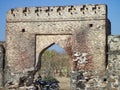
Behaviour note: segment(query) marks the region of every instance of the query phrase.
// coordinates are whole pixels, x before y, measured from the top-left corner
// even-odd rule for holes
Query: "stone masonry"
[[[115,35],[117,36],[110,35],[112,36],[108,36],[108,62],[107,60],[108,64],[107,67],[108,81],[108,90],[120,90],[120,36]]]
[[[7,82],[11,81],[14,85],[14,83],[19,81],[19,78],[26,76],[27,78],[27,74],[30,70],[31,71],[33,76],[40,68],[40,57],[43,52],[46,48],[50,46],[54,43],[59,45],[66,50],[66,51],[71,58],[71,64],[70,62],[72,72],[85,71],[95,71],[99,74],[101,74],[105,71],[106,51],[105,52],[106,46],[106,40],[107,32],[106,27],[108,22],[107,15],[107,9],[106,5],[80,5],[78,6],[71,6],[49,7],[37,7],[27,8],[29,7],[22,8],[18,8],[9,10],[7,14],[7,28],[6,33],[7,31],[6,48],[6,54],[7,58],[6,63],[6,82]],[[74,62],[73,59],[75,59],[74,54],[74,53],[78,52],[82,54],[86,53],[87,55],[83,57],[87,58],[87,62],[85,63],[75,64],[78,62]]]
[[[5,42],[1,41],[3,42],[0,41],[0,87],[3,87],[4,81],[4,69],[5,57]]]
[[[9,10],[7,14],[6,41],[5,46],[6,54],[6,59],[4,55],[5,53],[1,48],[0,51],[0,67],[2,66],[1,70],[0,79],[3,82],[0,82],[0,86],[10,87],[14,87],[19,88],[22,81],[22,86],[29,86],[31,85],[30,81],[34,81],[34,77],[37,73],[41,67],[41,57],[44,51],[52,45],[57,44],[65,50],[70,57],[71,73],[71,90],[120,90],[119,83],[120,78],[119,71],[119,54],[120,54],[119,50],[119,46],[120,36],[114,36],[110,35],[110,22],[107,17],[107,5],[101,5],[95,4],[97,5],[81,5],[75,6],[41,7],[33,7],[17,8]],[[20,80],[24,78],[26,80]]]

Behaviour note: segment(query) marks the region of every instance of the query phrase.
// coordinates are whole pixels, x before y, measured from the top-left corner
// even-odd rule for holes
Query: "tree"
[[[42,58],[42,62],[41,60],[42,63],[41,72],[45,72],[45,76],[55,76],[57,74],[60,76],[69,76],[70,69],[69,60],[69,56],[65,53],[61,53],[54,50],[49,51],[51,50],[47,50],[43,53]]]

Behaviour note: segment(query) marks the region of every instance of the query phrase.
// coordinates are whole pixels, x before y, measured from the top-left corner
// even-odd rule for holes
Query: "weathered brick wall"
[[[7,54],[5,76],[6,74],[5,82],[10,82],[13,84],[19,84],[19,79],[22,77],[26,77],[33,74],[35,67],[38,63],[38,57],[41,52],[47,47],[53,43],[57,43],[58,44],[70,53],[73,61],[71,63],[71,90],[78,90],[76,89],[83,90],[120,90],[120,36],[111,36],[113,35],[108,36],[110,33],[110,23],[107,17],[107,9],[105,5],[82,5],[78,6],[44,7],[20,8],[12,9],[8,12],[7,19],[7,33],[6,48]],[[4,57],[5,52],[3,49],[4,43],[0,41],[0,82],[0,88],[3,84],[3,80],[4,64],[3,66],[5,55]],[[78,56],[76,58],[76,52]],[[71,39],[67,39],[70,37]],[[69,43],[65,42],[69,41]]]
[[[35,53],[37,54],[52,43],[56,43],[60,44],[60,46],[64,47],[66,46],[65,42],[65,38],[73,36],[72,42],[70,42],[74,45],[71,47],[73,51],[71,52],[77,52],[80,54],[80,58],[83,56],[82,58],[86,60],[87,61],[79,61],[80,63],[80,67],[78,66],[72,67],[71,78],[71,86],[72,90],[76,90],[76,88],[78,88],[82,90],[120,90],[120,60],[119,62],[120,56],[120,36],[113,36],[111,35],[106,38],[106,34],[110,34],[110,22],[107,20],[106,15],[106,9],[104,5],[83,5],[79,6],[57,7],[48,7],[40,8],[42,7],[32,8],[22,8],[12,9],[12,10],[8,12],[7,21],[7,46],[6,75],[6,81],[11,81],[12,83],[16,83],[15,79],[16,80],[19,80],[19,78],[26,75],[26,77],[28,73],[23,73],[25,72],[33,69],[36,60],[35,59]],[[4,42],[0,42],[0,82],[0,87],[3,86],[3,82],[4,76],[3,74],[4,70],[3,71],[4,56],[5,52],[3,47],[4,45],[5,47]],[[48,42],[44,39],[45,35],[49,38]],[[42,40],[47,44],[43,45],[42,45]],[[39,43],[40,45],[42,47],[39,47]],[[58,38],[55,36],[58,35]],[[64,40],[64,43],[61,41]],[[48,17],[50,18],[46,18],[46,16]],[[50,38],[51,36],[52,34],[52,38]],[[106,47],[106,43],[107,41],[107,45]],[[30,18],[33,17],[34,15],[34,18]],[[61,36],[63,35],[64,37]],[[72,58],[75,59],[77,58]]]
[[[54,37],[56,36],[54,35],[60,35],[60,37],[56,37],[53,41],[53,38],[49,37],[49,40],[43,39],[43,42],[46,41],[45,44],[48,45],[52,43],[52,42],[62,44],[60,45],[64,47],[68,46],[64,43],[62,45],[63,39],[65,43],[65,37],[66,39],[67,35],[73,38],[69,41],[72,42],[67,44],[72,46],[65,48],[68,52],[72,53],[71,56],[73,61],[71,61],[71,68],[72,74],[75,74],[75,72],[80,73],[90,72],[88,74],[95,71],[96,74],[91,76],[89,77],[93,77],[97,75],[99,76],[104,74],[106,62],[106,40],[107,32],[106,28],[108,24],[107,15],[107,10],[106,5],[80,5],[78,6],[70,6],[50,7],[46,7],[18,8],[9,10],[7,16],[7,28],[6,33],[7,31],[6,50],[6,58],[7,56],[6,65],[6,82],[11,82],[14,84],[17,82],[19,82],[19,78],[26,76],[27,77],[29,71],[34,72],[36,67],[37,63],[38,54],[41,53],[42,49],[45,49],[41,43],[42,43],[42,41],[37,43],[37,41],[41,40],[42,36],[42,35],[45,36],[50,35]],[[82,57],[79,58],[86,58],[85,62],[81,61],[74,62],[75,56],[74,58],[74,53],[78,52]],[[83,82],[79,85],[81,86]],[[40,35],[41,38],[38,38]],[[40,46],[37,44],[41,44]],[[75,82],[70,81],[73,83]],[[63,37],[61,36],[64,35]],[[56,41],[59,40],[61,41]],[[69,49],[70,48],[71,52]]]
[[[120,90],[120,36],[118,35],[109,35],[108,38],[107,42],[108,50],[106,53],[107,56],[106,63],[107,61],[106,66],[107,64],[106,69],[103,73],[102,71],[102,75],[101,75],[98,73],[94,71],[84,72],[86,71],[80,72],[75,72],[74,74],[72,73],[73,74],[71,79],[73,79],[73,81],[77,81],[77,85],[76,83],[71,84],[75,86],[74,90],[76,90],[76,86],[78,88],[80,88],[80,90]]]

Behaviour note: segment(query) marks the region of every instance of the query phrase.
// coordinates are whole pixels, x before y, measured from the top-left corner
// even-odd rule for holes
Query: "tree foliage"
[[[51,50],[47,50],[43,53],[42,57],[41,66],[41,70],[40,71],[43,76],[69,76],[70,69],[69,60],[69,56],[65,53],[61,53],[54,50],[49,51]]]

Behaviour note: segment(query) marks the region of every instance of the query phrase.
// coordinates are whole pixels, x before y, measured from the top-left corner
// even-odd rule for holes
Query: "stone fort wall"
[[[119,52],[120,46],[119,48],[120,44],[120,36],[114,35],[109,35],[108,38],[107,44],[108,48],[108,52],[107,53],[108,57],[107,62],[106,71],[105,71],[103,76],[95,75],[95,72],[85,72],[84,77],[87,77],[87,73],[89,77],[91,77],[90,74],[95,76],[93,78],[92,76],[91,82],[90,80],[88,84],[88,82],[83,83],[88,87],[84,87],[87,89],[85,90],[95,90],[93,89],[102,90],[100,89],[107,90],[118,90],[120,89],[119,85],[120,87],[120,64],[119,66],[120,62],[119,64],[120,60],[119,62],[120,54],[120,50]],[[1,72],[0,77],[0,81],[4,80],[3,79],[2,71],[3,72],[1,69],[0,74]],[[4,66],[2,64],[3,59],[1,55],[0,57],[1,58],[0,61],[0,66]],[[77,73],[73,75],[75,76],[74,79],[80,75],[80,73]],[[3,87],[3,83],[1,81],[0,83],[0,87]],[[1,53],[2,56],[5,53]]]
[[[58,44],[67,51],[68,54],[72,57],[71,60],[75,59],[73,58],[74,52],[78,52],[82,54],[86,53],[89,56],[86,56],[87,60],[88,63],[80,62],[83,63],[79,66],[75,66],[72,62],[71,69],[71,90],[75,90],[78,88],[81,90],[115,90],[113,89],[120,90],[119,83],[119,40],[120,40],[119,36],[110,36],[110,23],[107,17],[107,6],[105,5],[80,5],[76,6],[71,6],[49,7],[35,7],[27,8],[29,7],[22,8],[18,8],[9,10],[7,14],[7,27],[6,31],[7,33],[6,38],[7,36],[6,43],[6,57],[7,57],[5,65],[5,73],[4,71],[5,77],[5,84],[10,81],[14,84],[18,84],[19,80],[19,78],[24,77],[24,76],[28,78],[28,73],[33,76],[36,69],[36,65],[38,70],[39,66],[39,62],[38,57],[45,48],[48,47],[54,43]],[[3,77],[2,75],[1,73],[1,77]]]
[[[5,66],[4,68],[5,64],[4,66],[5,62],[5,42],[4,41],[0,41],[0,87],[3,87],[4,81],[4,72]]]

